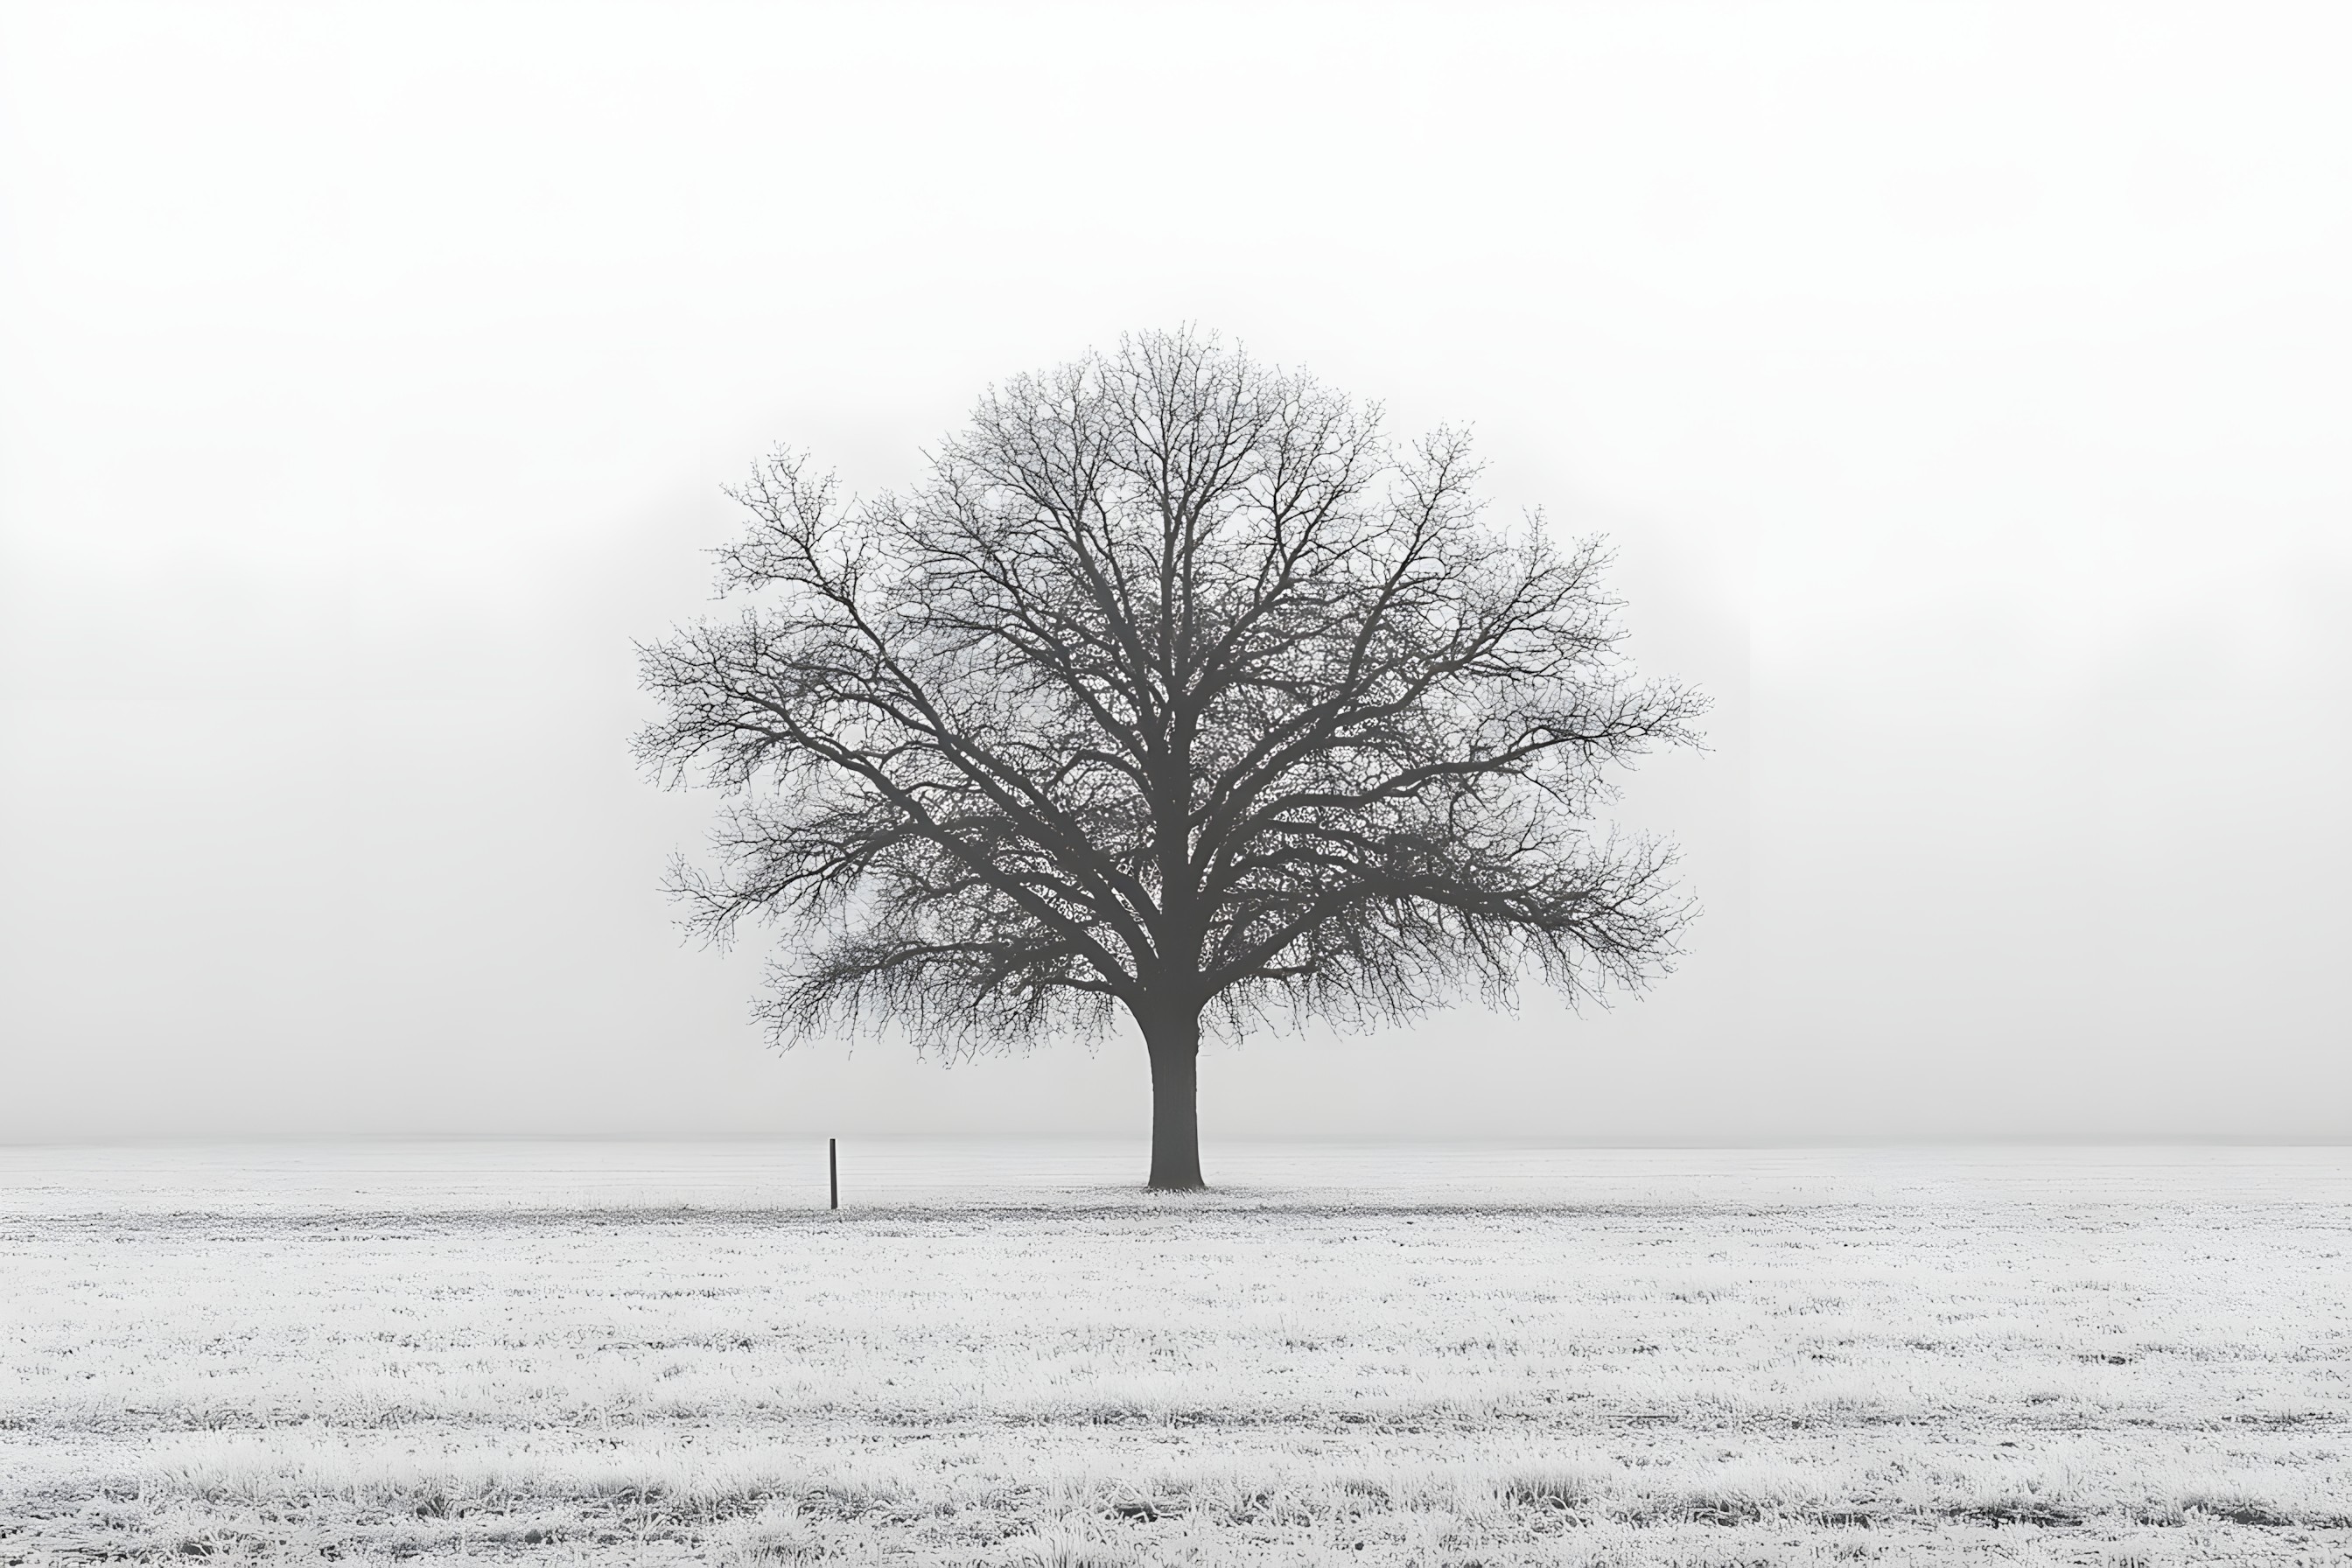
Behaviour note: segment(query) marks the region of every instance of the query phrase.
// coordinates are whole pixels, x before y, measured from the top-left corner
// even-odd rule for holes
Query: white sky
[[[1643,658],[1716,693],[1715,751],[1645,772],[1626,814],[1678,834],[1706,914],[1683,971],[1645,1001],[1578,1020],[1536,996],[1517,1018],[1440,1016],[1406,1039],[1259,1041],[1203,1068],[1208,1133],[1623,1137],[2352,1136],[2352,20],[2338,7],[1650,5],[1244,7],[57,5],[0,12],[0,1139],[427,1131],[1143,1131],[1146,1079],[1132,1041],[944,1072],[894,1045],[769,1056],[746,1018],[755,965],[681,946],[655,883],[703,808],[638,781],[625,742],[643,713],[629,645],[701,608],[730,481],[771,441],[812,447],[858,486],[901,480],[989,380],[1188,319],[1389,405],[1399,426],[1475,422],[1499,503],[1613,535]]]

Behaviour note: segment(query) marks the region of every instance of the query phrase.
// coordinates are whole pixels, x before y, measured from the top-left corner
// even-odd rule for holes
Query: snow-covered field
[[[0,1150],[0,1563],[116,1560],[929,1563],[2339,1563],[2352,1560],[2352,1150],[1596,1152],[1477,1149],[1211,1149],[1207,1198],[1157,1201],[1133,1190],[1140,1150],[1067,1145],[846,1148],[843,1212],[824,1212],[822,1145],[454,1144],[297,1149]]]

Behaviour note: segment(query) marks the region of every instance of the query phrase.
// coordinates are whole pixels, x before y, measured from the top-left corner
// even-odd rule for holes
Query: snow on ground
[[[854,1145],[844,1152],[845,1209],[825,1213],[821,1142],[0,1150],[0,1561],[1097,1563],[2352,1563],[2352,1150],[1744,1152],[1212,1148],[1205,1198],[1141,1194],[1139,1147]]]

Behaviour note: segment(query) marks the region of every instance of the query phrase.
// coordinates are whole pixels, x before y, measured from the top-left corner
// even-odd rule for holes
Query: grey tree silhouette
[[[724,942],[751,915],[781,931],[764,1016],[783,1040],[859,1020],[892,1022],[951,1052],[1014,1046],[1051,1030],[1101,1031],[1123,1007],[1147,1046],[1154,1093],[1151,1188],[1201,1187],[1195,1068],[1203,1029],[1238,1032],[1275,1012],[1354,1026],[1409,1017],[1466,988],[1506,1001],[1530,970],[1575,997],[1640,985],[1669,963],[1688,904],[1671,884],[1669,847],[1597,827],[1617,767],[1658,743],[1692,743],[1702,695],[1629,670],[1597,541],[1558,549],[1536,520],[1510,533],[1481,521],[1466,439],[1444,430],[1398,448],[1374,409],[1186,331],[1153,334],[988,393],[910,492],[849,500],[798,455],[775,454],[734,495],[751,516],[747,534],[722,552],[721,588],[740,608],[640,647],[643,679],[666,711],[638,737],[640,756],[667,785],[699,781],[729,793],[710,868],[676,868],[693,926]]]

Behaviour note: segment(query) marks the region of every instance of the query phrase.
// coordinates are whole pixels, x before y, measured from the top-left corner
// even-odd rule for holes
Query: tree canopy
[[[1150,1050],[1155,1086],[1154,1185],[1199,1185],[1193,1066],[1202,1028],[1236,1034],[1272,1016],[1356,1026],[1406,1018],[1466,992],[1506,1002],[1531,973],[1576,996],[1641,985],[1669,963],[1690,905],[1673,882],[1670,847],[1600,824],[1620,768],[1654,746],[1694,743],[1701,694],[1631,670],[1599,541],[1558,544],[1538,516],[1509,531],[1483,518],[1468,439],[1446,429],[1399,445],[1375,408],[1190,332],[1156,333],[990,391],[908,490],[851,499],[798,453],[775,453],[737,490],[749,527],[720,556],[720,589],[737,608],[641,648],[643,679],[666,710],[639,737],[640,754],[666,783],[698,782],[727,793],[711,865],[677,871],[695,927],[723,942],[748,915],[771,921],[779,937],[765,1017],[784,1039],[871,1021],[897,1024],[929,1047],[966,1052],[1134,1018]]]

